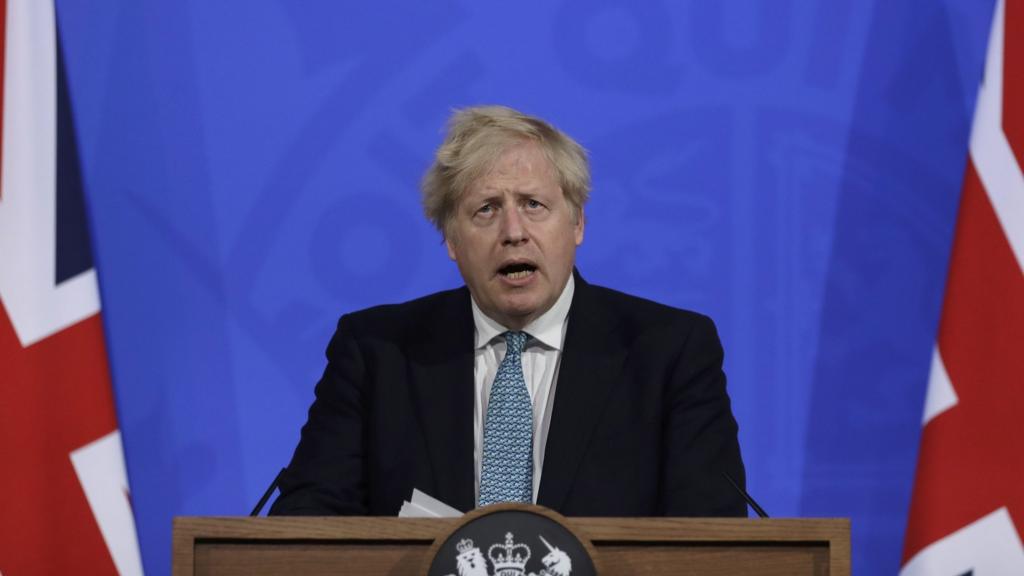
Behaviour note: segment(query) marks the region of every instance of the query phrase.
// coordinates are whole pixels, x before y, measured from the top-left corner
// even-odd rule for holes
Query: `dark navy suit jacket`
[[[744,471],[722,365],[723,353],[713,322],[707,317],[585,283],[578,273],[558,378],[537,503],[570,516],[747,516],[743,497],[722,477],[725,472],[743,486]],[[464,287],[397,305],[381,306],[343,316],[327,351],[328,365],[316,389],[316,396],[271,515],[395,515],[414,487],[466,512],[475,506],[473,405],[474,391],[474,326],[468,289]]]

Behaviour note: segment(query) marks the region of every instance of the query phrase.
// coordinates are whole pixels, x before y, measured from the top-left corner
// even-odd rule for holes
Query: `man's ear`
[[[449,256],[451,260],[456,261],[456,255],[454,249],[454,241],[450,236],[446,234],[445,239],[445,243]]]
[[[583,208],[580,207],[577,214],[576,221],[574,225],[575,241],[576,246],[580,246],[582,244],[584,236],[585,220],[585,214]]]

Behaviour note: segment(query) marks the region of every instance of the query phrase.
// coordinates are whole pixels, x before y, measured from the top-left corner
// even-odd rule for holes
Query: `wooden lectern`
[[[178,517],[174,521],[173,548],[173,576],[240,575],[423,575],[426,556],[436,539],[450,533],[460,519],[405,519],[381,517],[255,518]],[[573,531],[591,541],[602,576],[690,574],[713,576],[755,575],[762,576],[850,576],[850,525],[848,519],[698,519],[676,518],[571,518],[566,521]]]

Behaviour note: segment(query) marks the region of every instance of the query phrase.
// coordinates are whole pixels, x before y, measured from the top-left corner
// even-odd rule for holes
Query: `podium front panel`
[[[373,517],[347,518],[175,518],[174,531],[173,576],[288,575],[418,575],[423,572],[427,553],[435,539],[451,531],[457,519],[406,519]],[[741,574],[763,576],[850,576],[849,520],[843,519],[700,519],[662,518],[570,518],[569,524],[592,543],[606,576],[687,574],[713,576]]]

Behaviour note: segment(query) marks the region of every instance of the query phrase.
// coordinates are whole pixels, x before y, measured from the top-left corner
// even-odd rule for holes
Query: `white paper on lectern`
[[[408,501],[404,501],[398,515],[401,518],[437,518],[438,516],[430,511]]]
[[[411,501],[404,501],[399,513],[399,517],[414,518],[452,518],[462,516],[462,512],[432,497],[417,489],[414,489],[411,496]]]

